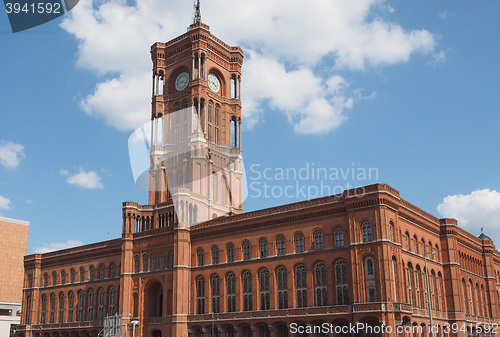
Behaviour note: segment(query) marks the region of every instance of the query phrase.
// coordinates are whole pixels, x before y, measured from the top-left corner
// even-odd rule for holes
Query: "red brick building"
[[[478,335],[477,323],[493,325],[500,323],[500,254],[484,233],[478,238],[460,228],[454,219],[438,219],[402,199],[398,191],[382,183],[346,191],[342,194],[246,213],[242,212],[243,189],[242,185],[240,84],[243,53],[239,47],[230,47],[210,33],[208,26],[197,20],[186,33],[166,43],[152,45],[153,86],[151,146],[150,193],[148,205],[123,202],[122,238],[44,254],[26,256],[22,325],[18,335],[40,337],[97,336],[103,328],[105,316],[118,314],[121,319],[121,336],[169,337],[210,336],[293,336],[298,327],[312,329],[326,322],[340,328],[361,322],[370,327],[386,327],[385,331],[371,330],[356,331],[357,335],[392,335],[398,329],[431,324],[437,327],[433,335]],[[353,331],[335,330],[328,335],[351,335]],[[327,335],[316,330],[309,336]],[[454,322],[458,331],[447,331]],[[410,336],[409,329],[400,334]]]

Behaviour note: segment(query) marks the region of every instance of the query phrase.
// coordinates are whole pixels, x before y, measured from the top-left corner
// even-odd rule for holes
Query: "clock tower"
[[[179,225],[191,226],[213,218],[228,215],[242,213],[242,203],[243,169],[241,147],[241,110],[240,89],[243,52],[239,47],[229,46],[210,33],[210,27],[202,22],[197,3],[194,22],[189,27],[186,33],[166,43],[156,43],[150,48],[153,65],[153,80],[150,182],[149,205],[173,202]]]

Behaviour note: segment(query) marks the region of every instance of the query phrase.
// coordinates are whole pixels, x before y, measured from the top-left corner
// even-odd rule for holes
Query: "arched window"
[[[68,295],[68,309],[67,322],[73,322],[74,316],[73,317],[74,307],[74,292],[72,291],[70,291]]]
[[[394,226],[392,222],[392,220],[389,224],[389,238],[391,242],[394,242]]]
[[[47,305],[47,295],[43,295],[42,298],[42,302],[41,319],[41,324],[45,324],[46,323]]]
[[[209,101],[208,106],[208,141],[210,142],[214,141],[212,139],[212,131],[213,109],[213,102],[211,101]]]
[[[216,181],[217,177],[215,173],[213,173],[212,176],[212,201],[216,202]],[[215,218],[217,214],[213,214],[215,215],[213,218]]]
[[[243,243],[243,260],[249,260],[251,256],[250,253],[250,243],[247,241]]]
[[[462,279],[462,286],[463,302],[464,312],[467,313],[471,313],[468,311],[467,304],[467,298],[465,288],[465,281],[466,280]]]
[[[58,273],[54,272],[52,274],[52,283],[53,287],[55,285],[57,285],[57,274]]]
[[[405,246],[406,250],[410,251],[408,250],[410,249],[409,247],[409,233],[407,232],[405,232]]]
[[[278,326],[278,337],[288,337],[289,333],[288,332],[288,326],[284,324],[282,324]]]
[[[304,252],[304,236],[300,233],[295,235],[295,251],[296,253],[300,253]]]
[[[93,265],[92,264],[89,268],[89,281],[94,281],[95,273],[95,269]]]
[[[94,310],[93,312],[94,304],[94,293],[92,289],[90,289],[88,295],[88,305],[87,316],[87,320],[90,321],[94,320]]]
[[[140,258],[137,254],[134,258],[134,267],[135,273],[139,273],[140,271]]]
[[[280,236],[276,239],[277,255],[285,255],[285,240],[283,236]]]
[[[214,265],[219,264],[219,248],[217,247],[213,247],[212,250],[212,264]]]
[[[166,269],[166,256],[165,251],[162,251],[160,254],[160,269],[162,270]]]
[[[347,270],[347,266],[346,261],[340,260],[336,262],[335,267],[336,290],[337,300],[337,305],[348,305],[348,289]]]
[[[227,312],[235,312],[236,310],[236,300],[235,302],[236,296],[236,278],[234,274],[233,273],[229,273],[226,278],[227,296]]]
[[[323,245],[323,233],[320,231],[315,231],[314,234],[314,249],[317,250],[322,250],[324,246]]]
[[[415,304],[417,308],[420,308],[421,306],[420,281],[420,270],[419,266],[416,266],[415,275],[415,288],[416,298],[416,302]]]
[[[50,301],[50,323],[55,323],[55,319],[56,305],[56,296],[55,294],[51,294]]]
[[[26,308],[25,310],[26,314],[25,318],[26,316],[25,324],[31,324],[31,296],[27,296],[26,303]]]
[[[197,303],[197,314],[204,314],[205,304],[205,297],[204,299],[205,293],[205,282],[204,277],[200,276],[196,279],[196,283]]]
[[[269,273],[267,269],[262,269],[259,273],[259,286],[260,294],[259,292],[260,298],[260,310],[269,310],[270,306],[269,284]]]
[[[421,255],[424,256],[426,255],[425,248],[425,243],[424,239],[421,239]]]
[[[482,284],[480,289],[481,295],[481,300],[483,308],[483,317],[488,317],[489,313],[488,312],[488,306],[486,302],[485,301],[485,292],[484,287]],[[442,312],[442,303],[440,303],[441,308],[440,309]],[[439,297],[441,300],[441,295],[439,291]],[[438,276],[438,283],[439,281],[439,274]]]
[[[438,245],[436,244],[434,252],[434,257],[435,261],[439,261],[438,250]]]
[[[441,289],[441,275],[439,272],[437,276],[437,282],[436,280],[437,286],[438,301],[439,305],[439,311],[443,311],[443,305]]]
[[[270,337],[270,329],[268,325],[262,325],[260,328],[260,337]]]
[[[153,253],[151,256],[151,271],[156,271],[157,269],[157,258],[156,254]]]
[[[219,115],[220,105],[218,104],[216,104],[215,109],[215,144],[219,144]]]
[[[80,270],[80,282],[84,282],[85,278],[85,271],[83,267],[81,267]]]
[[[369,257],[365,259],[365,278],[367,302],[375,302],[376,300],[376,290],[375,279],[374,264],[374,260],[370,257]]]
[[[50,301],[50,318],[49,322],[51,323],[55,323],[56,302],[56,296],[55,294],[51,294]]]
[[[64,323],[65,309],[65,297],[64,293],[60,293],[59,298],[59,313],[58,322],[60,323]]]
[[[315,269],[315,298],[316,306],[327,306],[327,287],[326,268],[325,264],[322,262],[316,264]]]
[[[473,297],[472,286],[472,282],[473,281],[469,280],[468,287],[468,296],[469,302],[470,314],[473,315],[475,314],[474,311]]]
[[[183,118],[183,141],[187,140],[188,136],[188,120],[190,116],[188,108],[188,104],[187,101],[184,101],[183,104],[183,111],[184,109]]]
[[[366,222],[363,222],[361,227],[362,231],[362,242],[368,242],[372,241],[372,227],[370,222],[368,221],[364,221]]]
[[[110,278],[115,278],[116,276],[116,267],[115,263],[111,263],[110,268]]]
[[[61,273],[61,283],[63,286],[66,282],[66,274],[65,270],[62,270]]]
[[[413,250],[416,255],[418,253],[417,248],[417,238],[415,235],[413,238]]]
[[[480,301],[479,290],[479,286],[476,282],[475,290],[476,308],[477,308],[476,315],[484,317],[484,311],[482,314],[481,310],[484,309],[481,304]]]
[[[83,291],[80,290],[78,293],[78,305],[77,316],[77,320],[78,322],[83,321],[84,300],[84,295]]]
[[[397,302],[397,291],[396,272],[396,260],[394,256],[392,260],[392,266],[391,264],[392,270],[392,281],[393,293],[394,301]]]
[[[413,272],[410,264],[408,264],[407,269],[407,281],[408,293],[408,297],[407,302],[411,304],[412,306],[413,302],[412,283],[412,278]]]
[[[226,205],[227,188],[227,184],[226,177],[223,175],[221,179],[221,203],[222,205]],[[216,130],[217,132],[217,129]]]
[[[245,271],[242,276],[243,292],[243,311],[252,311],[252,276],[250,271]]]
[[[99,279],[101,280],[105,278],[105,266],[103,265],[101,265],[99,269]]]
[[[432,310],[436,310],[435,305],[436,301],[435,286],[435,275],[434,271],[432,271],[430,279],[430,283],[431,299],[431,308]]]
[[[204,266],[204,253],[203,249],[198,249],[197,254],[197,256],[198,266]]]
[[[174,266],[174,255],[173,251],[169,251],[168,256],[168,268],[173,268]]]
[[[284,267],[280,267],[277,271],[276,278],[277,276],[277,280],[278,302],[278,309],[284,309],[288,308],[288,291],[287,293],[288,288],[287,273],[287,269]]]
[[[335,229],[334,234],[335,243],[335,247],[339,248],[340,247],[344,247],[344,233],[341,227]]]
[[[218,275],[214,275],[211,280],[211,284],[212,302],[212,312],[215,313],[219,313],[220,311],[220,280]]]
[[[226,249],[227,251],[227,262],[234,262],[234,247],[231,243],[230,245],[228,245]]]
[[[47,273],[44,273],[43,279],[44,281],[44,287],[48,287],[49,277]]]
[[[259,247],[260,257],[263,258],[267,257],[267,241],[265,239],[261,239],[259,242]]]
[[[143,270],[144,272],[148,272],[149,270],[149,256],[146,254],[144,254],[143,257]]]
[[[295,269],[295,277],[296,299],[296,307],[299,308],[303,307],[307,307],[307,286],[306,267],[303,265],[298,265]]]
[[[101,322],[104,318],[104,289],[102,288],[100,288],[98,292],[98,316],[97,320]]]
[[[108,315],[114,315],[116,314],[115,305],[115,300],[116,302],[115,296],[116,298],[115,292],[115,288],[113,287],[112,286],[109,290],[109,297],[108,301],[109,305],[108,311]]]

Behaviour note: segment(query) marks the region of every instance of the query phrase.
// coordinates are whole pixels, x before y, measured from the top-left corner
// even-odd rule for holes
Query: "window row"
[[[414,269],[412,265],[413,264],[409,263],[406,267],[405,285],[407,290],[406,302],[417,308],[425,309],[429,309],[429,304],[431,310],[438,311],[446,311],[444,292],[444,285],[442,276],[439,271],[437,275],[433,269],[429,274],[425,268],[422,271],[419,265],[416,265]]]
[[[118,293],[114,287],[110,287],[106,292],[104,288],[99,288],[96,293],[91,289],[85,294],[83,290],[78,291],[76,294],[72,291],[66,294],[62,292],[58,296],[53,293],[49,295],[43,294],[41,300],[41,308],[38,322],[32,322],[32,299],[29,295],[26,301],[25,320],[26,324],[45,324],[88,321],[102,321],[107,316],[115,315],[118,310]]]
[[[476,282],[475,286],[470,278],[466,283],[466,279],[462,279],[462,283],[463,311],[467,314],[475,316],[488,317],[492,317],[489,310],[490,306],[488,304],[484,286]]]
[[[280,235],[276,238],[275,245],[275,250],[271,251],[269,243],[265,238],[258,241],[258,252],[252,254],[252,247],[249,241],[242,242],[240,260],[249,260],[252,258],[265,258],[274,254],[278,256],[287,254],[287,244],[284,236]],[[306,248],[305,243],[304,234],[298,232],[294,237],[292,243],[292,248],[295,253],[300,253],[304,252]],[[324,249],[324,235],[322,231],[316,230],[313,234],[312,248],[315,250],[320,250]],[[370,222],[366,221],[361,225],[363,242],[367,242],[372,241],[372,228]],[[339,227],[334,230],[334,244],[336,248],[344,247],[344,230]],[[214,265],[223,262],[221,258],[221,251],[218,246],[211,247],[211,264]],[[225,262],[235,262],[235,247],[233,243],[226,246],[226,257]],[[201,247],[196,254],[197,266],[203,266],[207,264],[205,259],[206,253]]]
[[[482,261],[467,254],[459,251],[458,256],[459,254],[459,261],[461,268],[469,271],[477,275],[484,275],[484,270]]]
[[[118,271],[115,263],[111,263],[107,271],[104,264],[101,264],[97,270],[95,268],[93,265],[90,266],[88,272],[88,278],[86,278],[86,271],[84,267],[81,267],[78,274],[75,269],[71,268],[68,276],[65,270],[61,270],[60,274],[53,270],[51,278],[48,273],[43,273],[43,287],[53,286],[58,285],[63,285],[69,283],[81,282],[88,281],[93,281],[97,279],[102,280],[106,278],[114,278],[119,276],[119,271]],[[27,280],[27,287],[32,289],[33,285],[33,275],[29,273]],[[69,276],[69,280],[67,279]]]
[[[334,289],[329,289],[326,263],[320,262],[313,267],[313,274],[309,276],[305,265],[299,265],[295,267],[289,280],[289,272],[286,267],[279,267],[273,274],[266,268],[261,269],[256,276],[249,271],[243,272],[239,278],[232,272],[228,273],[224,279],[217,274],[213,275],[208,281],[202,276],[196,277],[196,314],[202,314],[209,312],[228,312],[277,309],[287,309],[290,305],[299,308],[313,306],[326,306],[331,304],[328,295],[329,291],[333,291],[335,305],[346,305],[350,303],[349,296],[349,276],[347,264],[344,260],[340,260],[335,263],[334,270]],[[376,294],[375,267],[373,258],[367,257],[364,262],[366,302],[373,302],[377,300]],[[295,296],[290,296],[289,289],[293,289]],[[290,298],[294,298],[295,304],[291,303]],[[290,280],[294,285],[289,287]]]
[[[419,241],[415,234],[410,240],[410,235],[406,231],[403,237],[404,243],[404,248],[408,251],[412,251],[413,253],[421,255],[427,258],[432,260],[439,261],[439,249],[437,244],[435,244],[434,248],[430,240],[426,245],[424,238]]]
[[[151,256],[147,254],[142,254],[142,261],[139,255],[134,256],[134,273],[162,270],[173,268],[174,264],[174,255],[173,251],[168,251],[168,257],[164,251],[159,254],[159,261],[156,253],[152,253]]]

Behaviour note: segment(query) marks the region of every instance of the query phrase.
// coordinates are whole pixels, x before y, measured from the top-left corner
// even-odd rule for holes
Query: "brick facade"
[[[122,208],[122,238],[50,253],[30,255],[25,258],[24,315],[19,337],[40,337],[97,336],[103,328],[103,316],[118,314],[122,320],[122,336],[166,337],[211,336],[289,336],[294,324],[313,326],[325,323],[341,326],[358,322],[394,328],[428,325],[431,319],[439,326],[438,335],[462,336],[477,334],[476,323],[499,324],[500,253],[483,233],[479,239],[460,228],[454,219],[438,219],[402,199],[398,191],[387,185],[379,184],[346,191],[341,194],[248,213],[242,213],[240,125],[241,121],[240,80],[243,55],[240,48],[228,46],[211,34],[208,26],[197,22],[183,35],[167,43],[157,43],[152,46],[153,80],[150,193],[148,206],[126,201]],[[165,121],[162,117],[179,112],[181,106],[192,109],[201,122],[200,127],[188,125],[189,115],[179,115],[178,120]],[[182,133],[191,147],[188,153],[176,150]],[[446,334],[447,323],[456,323],[465,330]],[[392,335],[388,332],[370,333],[366,336]],[[211,106],[220,113],[213,118]],[[210,85],[210,74],[217,79]]]

